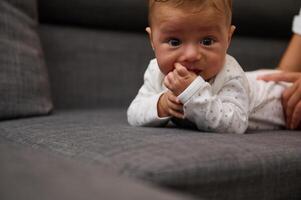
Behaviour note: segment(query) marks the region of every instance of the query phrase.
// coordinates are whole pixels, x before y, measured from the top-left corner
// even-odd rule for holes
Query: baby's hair
[[[227,20],[227,22],[230,26],[232,19],[232,0],[148,0],[149,4],[149,22],[150,24],[153,9],[154,5],[157,4],[159,5],[161,3],[168,4],[175,7],[179,8],[183,7],[198,8],[211,7],[215,8],[218,12],[222,13],[226,16]]]

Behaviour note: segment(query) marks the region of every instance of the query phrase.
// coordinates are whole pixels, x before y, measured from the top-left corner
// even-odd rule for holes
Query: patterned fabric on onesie
[[[274,81],[266,82],[261,80],[257,80],[257,76],[270,73],[276,73],[280,71],[274,70],[257,70],[259,71],[245,72],[250,84],[252,104],[250,107],[249,122],[248,130],[267,130],[280,129],[285,127],[285,117],[281,101],[282,94],[285,89],[291,85],[291,84],[284,82],[272,82]]]

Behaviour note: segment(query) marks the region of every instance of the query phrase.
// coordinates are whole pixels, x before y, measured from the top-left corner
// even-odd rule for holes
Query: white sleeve
[[[300,11],[299,15],[297,15],[294,17],[293,24],[293,28],[292,28],[294,33],[297,34],[301,35],[301,8]]]
[[[158,73],[160,71],[155,69],[154,62],[151,62],[146,71],[144,75],[144,83],[140,89],[137,95],[130,105],[127,111],[127,118],[130,125],[135,126],[162,126],[166,125],[170,118],[169,117],[163,118],[159,118],[157,110],[157,104],[160,97],[164,92],[159,83],[160,82]]]
[[[244,79],[238,75],[227,81],[215,96],[212,92],[212,86],[199,77],[181,94],[178,97],[180,101],[184,104],[184,117],[195,123],[199,130],[210,131],[225,133],[244,133],[248,126],[248,117],[249,103],[248,88],[245,87],[243,83]]]

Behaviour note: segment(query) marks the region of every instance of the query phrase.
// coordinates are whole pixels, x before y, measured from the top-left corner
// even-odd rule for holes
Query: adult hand
[[[178,118],[184,118],[183,109],[183,105],[171,91],[166,91],[168,92],[163,93],[160,98],[158,104],[158,113],[159,117],[166,117],[170,116]]]
[[[168,73],[164,79],[164,85],[177,96],[181,94],[194,80],[197,76],[194,72],[187,70],[188,69],[179,63],[176,63],[175,66],[174,70]]]
[[[282,104],[285,112],[286,118],[286,122],[287,128],[292,129],[301,129],[301,73],[299,72],[281,72],[279,73],[269,74],[262,76],[258,77],[258,79],[266,81],[277,81],[275,82],[281,81],[290,82],[294,84],[283,92],[282,99]]]

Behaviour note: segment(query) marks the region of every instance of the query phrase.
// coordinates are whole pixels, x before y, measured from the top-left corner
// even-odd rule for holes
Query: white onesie
[[[283,89],[287,86],[284,84],[276,84],[272,82],[267,83],[262,81],[257,81],[256,76],[263,73],[260,71],[249,73],[245,73],[233,57],[227,55],[225,64],[220,73],[208,82],[204,81],[200,75],[177,97],[183,104],[185,119],[195,125],[199,130],[217,132],[243,133],[248,129],[275,129],[283,127],[285,123],[280,99]],[[157,112],[157,105],[159,98],[167,89],[163,84],[164,76],[160,70],[158,65],[156,59],[152,59],[144,75],[144,83],[140,90],[128,109],[127,115],[129,124],[136,126],[164,126],[170,121],[171,117],[159,118]],[[181,124],[181,119],[176,121]]]
[[[295,34],[297,34],[301,35],[301,8],[298,16],[297,14],[296,16],[295,16],[293,21],[293,25],[292,29]]]

